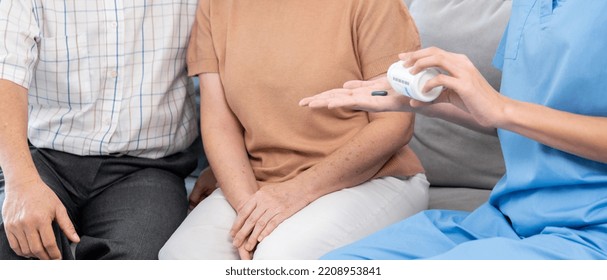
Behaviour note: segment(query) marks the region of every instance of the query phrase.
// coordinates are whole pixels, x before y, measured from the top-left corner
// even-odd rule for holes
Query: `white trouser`
[[[350,243],[427,208],[428,202],[428,182],[424,174],[418,174],[405,180],[392,177],[385,177],[371,180],[358,186],[331,193],[319,198],[282,223],[258,245],[254,253],[254,259],[284,260],[289,259],[316,259],[334,249]],[[240,259],[237,250],[233,245],[229,232],[236,217],[236,213],[219,188],[194,209],[162,248],[159,254],[159,259]]]

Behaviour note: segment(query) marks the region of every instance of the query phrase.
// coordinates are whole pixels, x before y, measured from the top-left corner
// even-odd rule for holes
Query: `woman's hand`
[[[233,245],[238,248],[242,259],[248,252],[252,254],[257,244],[267,236],[280,224],[285,220],[302,209],[310,203],[300,192],[302,188],[288,181],[277,184],[270,184],[262,186],[256,193],[237,210],[238,214],[230,233],[233,238]]]
[[[341,108],[374,112],[397,111],[414,111],[410,104],[410,98],[396,92],[392,89],[386,77],[383,77],[376,80],[366,81],[355,80],[346,82],[341,89],[332,89],[316,95],[302,99],[299,104],[301,106],[307,106],[313,108],[330,108],[328,109]],[[371,92],[381,90],[388,91],[388,96],[372,96]]]
[[[237,247],[238,252],[241,260],[252,260],[255,248],[254,248],[251,250],[249,250],[245,249],[245,244],[240,245],[242,246]]]
[[[344,84],[344,88],[330,90],[301,100],[299,105],[314,108],[343,108],[355,110],[362,110],[371,112],[400,111],[419,113],[429,117],[438,118],[455,123],[474,130],[492,135],[495,135],[495,127],[503,121],[503,112],[506,101],[511,101],[494,90],[466,56],[447,52],[437,48],[433,47],[399,55],[406,67],[410,67],[411,74],[416,74],[429,67],[436,67],[445,70],[449,74],[441,74],[428,81],[422,90],[427,91],[437,86],[443,86],[443,90],[438,98],[430,102],[423,102],[412,99],[394,91],[389,84],[386,77],[371,81],[349,81]],[[384,90],[388,92],[388,96],[372,96],[371,93],[377,90]]]
[[[414,108],[419,108],[438,103],[449,103],[464,111],[469,113],[475,119],[477,123],[485,127],[495,127],[499,124],[503,117],[504,105],[508,99],[499,94],[487,81],[469,59],[464,55],[447,52],[439,48],[431,47],[414,52],[401,54],[400,59],[404,61],[404,66],[410,68],[410,72],[414,75],[427,68],[434,67],[441,68],[450,74],[441,74],[427,82],[422,90],[427,91],[437,86],[442,86],[446,88],[437,99],[430,103],[423,102],[415,100],[411,100],[410,105]]]

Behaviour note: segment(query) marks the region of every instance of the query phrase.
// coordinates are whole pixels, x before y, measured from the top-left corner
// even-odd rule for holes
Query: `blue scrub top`
[[[607,0],[568,1],[564,0],[513,0],[511,19],[494,60],[494,65],[503,71],[501,93],[513,99],[542,105],[559,110],[591,116],[607,116]],[[496,185],[489,201],[512,221],[513,228],[521,237],[540,233],[544,228],[552,226],[577,228],[589,225],[607,223],[607,164],[585,159],[547,146],[525,137],[505,130],[498,130],[506,165],[506,174]]]

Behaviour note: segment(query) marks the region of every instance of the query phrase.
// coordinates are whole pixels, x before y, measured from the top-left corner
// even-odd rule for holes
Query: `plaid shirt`
[[[178,152],[190,145],[198,135],[193,84],[186,74],[185,56],[189,35],[194,19],[197,0],[138,0],[134,1],[98,0],[0,0],[0,79],[9,80],[29,89],[29,125],[28,136],[32,144],[40,148],[49,148],[79,155],[126,155],[150,158],[159,158]]]

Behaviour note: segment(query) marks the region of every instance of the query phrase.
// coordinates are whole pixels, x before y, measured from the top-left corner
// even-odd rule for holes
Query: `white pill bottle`
[[[387,73],[387,77],[390,84],[394,90],[404,95],[417,100],[425,102],[431,102],[439,96],[443,88],[442,86],[435,87],[427,92],[421,92],[426,82],[440,74],[438,70],[434,68],[429,68],[422,71],[415,75],[413,75],[409,72],[409,68],[404,67],[403,61],[397,61],[390,66]]]

